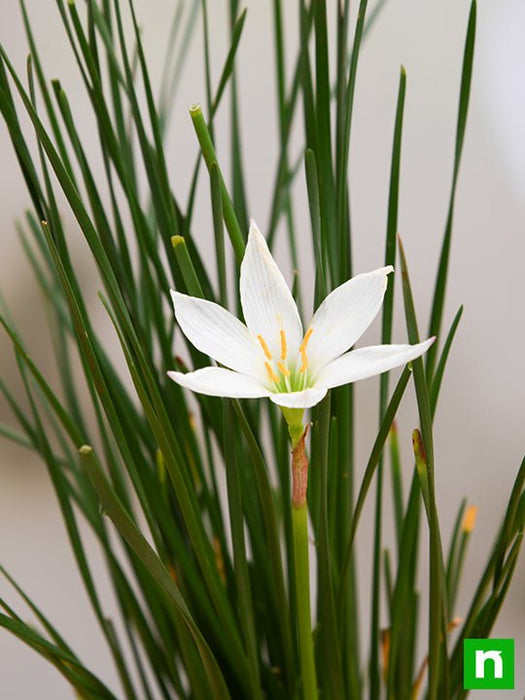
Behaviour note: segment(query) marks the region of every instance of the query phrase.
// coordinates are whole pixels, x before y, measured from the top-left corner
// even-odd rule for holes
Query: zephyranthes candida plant
[[[199,393],[228,398],[268,398],[282,408],[292,442],[292,497],[297,598],[299,602],[299,617],[298,621],[303,679],[308,697],[316,697],[317,685],[312,641],[308,563],[307,490],[308,462],[305,449],[304,410],[318,404],[330,389],[385,372],[421,356],[433,344],[434,338],[412,345],[382,345],[349,350],[374,320],[382,304],[392,266],[388,266],[354,277],[333,290],[321,303],[305,332],[295,301],[256,224],[252,219],[240,273],[240,298],[245,324],[216,303],[172,291],[172,295],[177,322],[186,336],[197,349],[213,358],[225,367],[209,367],[186,373],[169,371],[168,376],[179,384]]]

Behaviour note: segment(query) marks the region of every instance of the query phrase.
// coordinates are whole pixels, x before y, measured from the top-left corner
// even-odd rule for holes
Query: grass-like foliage
[[[0,385],[18,426],[0,425],[2,435],[39,454],[48,471],[84,586],[122,685],[112,690],[78,656],[43,613],[4,569],[2,573],[30,608],[38,624],[30,625],[3,599],[0,625],[51,662],[83,698],[317,698],[463,698],[462,639],[489,635],[510,585],[523,534],[525,461],[519,469],[503,520],[471,603],[458,624],[453,614],[474,513],[461,505],[448,549],[442,541],[436,498],[432,424],[448,357],[461,316],[461,308],[448,329],[443,324],[455,198],[468,110],[477,6],[472,0],[463,56],[450,204],[436,276],[429,334],[438,336],[427,356],[404,369],[395,386],[381,374],[379,428],[367,465],[355,465],[353,433],[357,410],[351,385],[335,389],[310,413],[308,502],[312,561],[317,568],[317,586],[312,591],[293,511],[289,433],[278,406],[267,400],[235,400],[192,395],[168,379],[166,370],[206,367],[210,361],[187,342],[188,362],[174,357],[174,345],[185,343],[172,313],[170,289],[218,302],[236,312],[239,268],[249,227],[235,70],[246,16],[235,0],[229,0],[230,48],[224,57],[211,56],[207,2],[177,2],[164,79],[150,75],[132,0],[55,1],[96,122],[104,177],[95,176],[74,109],[59,81],[47,81],[31,22],[20,0],[29,49],[26,74],[20,75],[0,48],[0,108],[32,202],[20,236],[47,304],[60,381],[52,387],[37,367],[7,311],[1,320],[11,340],[27,401],[20,405],[6,384]],[[271,249],[278,225],[286,230],[291,259],[296,268],[299,240],[294,225],[293,184],[298,173],[306,178],[315,264],[315,303],[352,276],[348,170],[353,107],[361,47],[383,4],[370,8],[361,0],[354,25],[346,0],[334,3],[336,36],[329,35],[325,0],[298,0],[299,46],[289,85],[286,80],[281,0],[273,1],[279,154],[266,234]],[[206,104],[189,110],[200,153],[197,163],[176,163],[191,184],[186,202],[173,190],[163,145],[177,79],[196,20],[204,22]],[[396,234],[406,76],[401,68],[393,140],[384,261],[400,270],[409,343],[420,341],[406,261]],[[85,298],[61,211],[69,207],[90,249],[101,282],[101,299],[123,352],[112,360]],[[359,634],[360,604],[354,551],[363,505],[375,497],[371,619]],[[394,418],[406,389],[414,383],[420,425],[414,432],[414,465],[410,484],[403,484]],[[87,526],[99,542],[118,605],[119,622],[109,619],[82,540]],[[209,189],[212,203],[209,235],[215,242],[215,270],[206,267],[192,221],[197,188]],[[229,98],[232,181],[225,181],[214,147],[214,117]],[[394,285],[388,286],[382,312],[381,343],[392,343]],[[296,164],[289,147],[293,119],[304,124],[304,157]],[[395,547],[384,551],[384,499],[393,499]],[[428,609],[420,609],[417,574],[423,564],[429,571]],[[428,537],[428,562],[418,562],[419,541]],[[217,85],[212,84],[210,61],[223,61]],[[300,272],[293,291],[297,299],[309,281]],[[391,469],[392,494],[383,493],[384,470]],[[421,657],[421,626],[429,631]],[[305,616],[311,594],[311,629]],[[335,46],[335,60],[329,62],[329,46]]]

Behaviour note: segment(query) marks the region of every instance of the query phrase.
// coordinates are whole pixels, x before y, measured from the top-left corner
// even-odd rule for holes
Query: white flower
[[[176,320],[188,340],[199,350],[225,367],[209,367],[186,373],[170,371],[168,376],[180,385],[202,394],[234,398],[253,398],[266,397],[282,407],[305,409],[313,406],[322,400],[329,389],[385,372],[419,357],[431,346],[434,337],[416,345],[379,345],[348,351],[370,325],[381,307],[391,266],[356,276],[332,291],[319,306],[305,332],[293,297],[256,224],[252,220],[240,274],[240,296],[245,324],[216,303],[172,291]]]

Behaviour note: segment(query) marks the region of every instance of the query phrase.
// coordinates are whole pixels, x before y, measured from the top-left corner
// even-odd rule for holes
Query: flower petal
[[[326,297],[317,310],[309,327],[313,330],[307,349],[309,365],[314,372],[349,349],[359,338],[372,322],[381,307],[388,280],[387,275],[394,270],[391,265],[371,272],[355,276],[335,289]]]
[[[289,408],[309,408],[320,402],[325,396],[327,392],[327,387],[320,387],[308,388],[301,391],[286,393],[278,393],[270,394],[270,400],[274,403],[281,406]]]
[[[168,376],[178,384],[195,392],[207,395],[234,398],[257,398],[269,396],[270,393],[263,384],[253,377],[241,374],[227,369],[215,367],[207,367],[192,372],[184,373],[173,371],[168,371]]]
[[[240,269],[240,296],[245,320],[248,327],[255,336],[261,335],[273,356],[279,358],[281,350],[281,330],[285,330],[289,356],[296,357],[302,338],[302,325],[296,304],[280,270],[276,264],[260,231],[252,219],[245,254]]]
[[[316,385],[330,388],[342,385],[379,374],[414,360],[428,350],[436,338],[431,338],[423,342],[413,345],[383,345],[366,347],[351,351],[336,359],[321,369],[315,380]]]
[[[210,301],[193,297],[172,291],[172,295],[176,319],[184,334],[197,349],[226,366],[242,373],[262,378],[263,365],[258,358],[259,348],[251,334],[245,325],[224,308]]]

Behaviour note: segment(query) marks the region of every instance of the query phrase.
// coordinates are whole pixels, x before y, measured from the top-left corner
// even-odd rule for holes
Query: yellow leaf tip
[[[464,533],[468,534],[472,532],[474,528],[477,516],[478,507],[473,505],[467,508],[464,518],[462,528]]]

